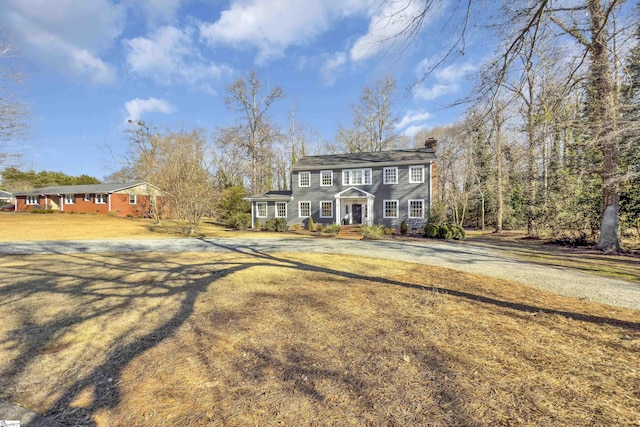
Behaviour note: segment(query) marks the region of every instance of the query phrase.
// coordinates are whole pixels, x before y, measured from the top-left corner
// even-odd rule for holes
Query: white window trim
[[[398,218],[399,216],[399,211],[400,207],[399,202],[398,200],[383,200],[383,218]],[[386,207],[387,202],[395,202],[396,206],[396,215],[394,216],[387,216],[386,213],[387,210]]]
[[[309,171],[303,171],[298,173],[298,186],[301,187],[310,187],[311,185],[311,172]],[[304,173],[307,177],[308,175],[308,185],[302,185],[302,177]]]
[[[63,196],[65,205],[71,204],[75,204],[75,194],[64,194]]]
[[[320,171],[320,186],[324,187],[333,185],[333,170],[322,170],[324,171]],[[329,174],[330,178],[330,184],[324,184],[323,181],[323,174]]]
[[[372,168],[359,168],[357,169],[346,169],[342,170],[342,185],[345,186],[368,185],[372,185]],[[352,175],[351,172],[355,172],[358,171],[362,171],[363,183],[352,183],[351,180]],[[366,182],[365,177],[365,171],[368,171],[369,181],[370,182]],[[349,173],[349,180],[345,180],[345,173]]]
[[[95,194],[94,200],[94,204],[106,204],[107,195],[105,194]]]
[[[25,204],[33,206],[34,205],[38,205],[39,203],[39,196],[37,195],[33,196],[26,196]]]
[[[383,170],[383,184],[397,184],[398,182],[398,168],[396,167],[384,167]],[[387,177],[386,172],[388,170],[395,170],[395,182],[391,182],[387,181]]]
[[[137,205],[137,195],[130,194],[129,197],[129,204],[132,205]],[[132,204],[131,199],[133,195],[133,202]]]
[[[326,201],[320,201],[319,208],[320,206],[320,218],[333,218],[333,210],[334,206],[333,205],[333,201],[329,200],[324,200]],[[323,215],[323,211],[322,204],[325,203],[329,203],[331,207],[330,210],[331,214],[327,216]]]
[[[276,202],[275,205],[275,217],[278,218],[286,218],[288,213],[288,211],[287,202]],[[278,214],[278,205],[280,204],[284,204],[284,214],[283,216]]]
[[[409,183],[424,183],[424,166],[422,165],[416,165],[412,166],[409,166]],[[412,169],[418,169],[418,167],[421,171],[421,180],[417,181],[413,180],[412,177]]]
[[[83,201],[88,202],[92,201],[91,200],[91,194],[84,194]]]
[[[267,202],[256,202],[256,217],[259,218],[266,218],[268,215],[268,210],[267,212],[268,207]],[[264,215],[260,215],[260,205],[264,205]]]
[[[307,218],[311,217],[311,202],[309,201],[299,201],[298,204],[298,217],[301,218]],[[307,216],[303,216],[301,210],[301,204],[303,203],[308,203],[309,207],[309,215]]]
[[[422,219],[424,218],[425,204],[425,200],[423,199],[409,199],[407,204],[408,208],[408,218],[417,219]],[[422,216],[411,216],[411,202],[421,202],[422,204]]]

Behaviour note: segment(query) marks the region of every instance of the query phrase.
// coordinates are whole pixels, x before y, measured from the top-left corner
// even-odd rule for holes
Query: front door
[[[361,224],[362,222],[362,205],[360,204],[353,204],[352,207],[352,213],[353,223],[357,224]]]

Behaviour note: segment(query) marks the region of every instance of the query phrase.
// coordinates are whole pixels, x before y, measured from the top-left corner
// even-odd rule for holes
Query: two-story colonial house
[[[292,166],[291,191],[272,191],[247,197],[252,205],[252,228],[259,219],[263,223],[272,218],[286,218],[288,225],[307,223],[310,217],[317,224],[382,224],[387,227],[398,228],[403,220],[409,227],[418,228],[422,225],[428,214],[434,195],[436,172],[435,140],[429,139],[424,148],[375,152],[324,155],[303,157]]]

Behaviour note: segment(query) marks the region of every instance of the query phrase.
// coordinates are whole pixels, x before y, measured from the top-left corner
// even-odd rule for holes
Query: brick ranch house
[[[143,216],[149,214],[158,203],[168,203],[168,197],[166,193],[151,184],[144,182],[132,182],[134,183],[77,185],[71,186],[53,186],[15,193],[16,203],[16,211],[30,211],[34,209],[50,209],[62,212],[91,213],[105,214],[112,212],[119,216]]]
[[[429,138],[423,148],[386,151],[306,156],[297,161],[292,167],[291,191],[271,191],[246,197],[251,203],[252,228],[259,221],[263,224],[271,218],[285,218],[288,225],[300,224],[306,226],[310,217],[315,224],[362,224],[367,225],[382,224],[386,227],[399,228],[403,220],[411,228],[416,229],[423,226],[432,204],[437,178],[435,153],[437,140]]]

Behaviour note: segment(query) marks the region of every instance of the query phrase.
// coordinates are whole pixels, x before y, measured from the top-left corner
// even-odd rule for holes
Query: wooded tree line
[[[640,41],[637,17],[625,1],[583,0],[568,5],[543,0],[534,2],[520,1],[503,3],[503,20],[491,22],[502,42],[492,59],[483,64],[476,78],[477,86],[464,119],[450,127],[438,130],[440,142],[439,175],[439,199],[454,221],[464,225],[491,226],[499,233],[503,228],[524,228],[534,237],[546,232],[557,238],[588,242],[597,239],[596,248],[620,250],[619,229],[640,228],[639,194],[640,190],[639,135],[638,121]],[[466,17],[474,16],[476,3],[460,2],[465,14],[461,19],[467,26]],[[425,1],[424,13],[429,13],[434,4]],[[463,35],[452,47],[451,53],[464,42]]]

